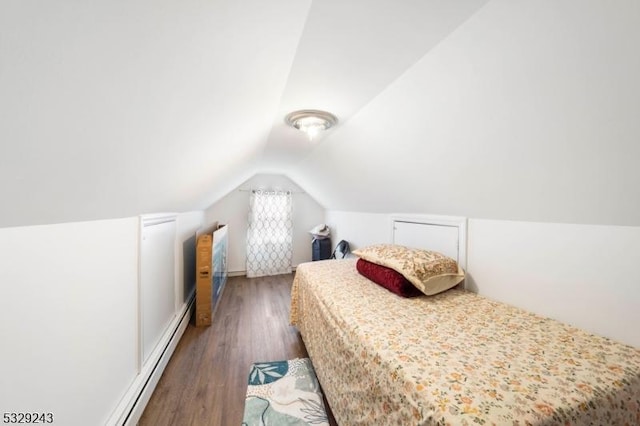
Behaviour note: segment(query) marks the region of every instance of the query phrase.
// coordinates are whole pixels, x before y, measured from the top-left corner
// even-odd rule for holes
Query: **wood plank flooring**
[[[188,326],[161,378],[138,424],[142,426],[181,425],[197,426],[204,425],[227,426],[239,426],[242,421],[249,368],[253,362],[282,360],[308,356],[299,333],[289,323],[290,290],[293,278],[293,274],[249,279],[245,277],[233,277],[229,278],[213,320],[214,325],[197,329],[192,323]],[[328,409],[331,426],[338,425]]]

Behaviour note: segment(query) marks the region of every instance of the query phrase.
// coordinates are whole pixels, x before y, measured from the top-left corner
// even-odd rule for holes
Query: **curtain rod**
[[[289,192],[293,194],[306,194],[306,192],[302,191],[282,190],[265,189],[261,191],[278,191]],[[238,189],[238,191],[243,192],[253,192],[257,190],[252,189]]]

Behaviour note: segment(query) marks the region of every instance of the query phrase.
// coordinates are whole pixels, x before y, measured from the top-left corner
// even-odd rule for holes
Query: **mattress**
[[[395,295],[358,274],[353,259],[306,263],[298,266],[292,288],[291,323],[299,329],[334,416],[340,425],[494,425],[603,424],[630,425],[640,424],[640,350],[463,290],[453,289],[435,296],[405,299]]]

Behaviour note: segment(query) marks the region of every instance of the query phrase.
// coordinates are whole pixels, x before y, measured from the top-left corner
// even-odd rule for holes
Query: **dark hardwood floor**
[[[229,278],[213,320],[213,326],[197,328],[191,323],[185,332],[165,370],[140,420],[139,425],[194,425],[239,426],[242,421],[249,368],[253,362],[282,360],[308,356],[298,331],[289,324],[290,291],[293,275],[276,276],[248,279],[244,277]],[[328,409],[331,425],[337,425]]]

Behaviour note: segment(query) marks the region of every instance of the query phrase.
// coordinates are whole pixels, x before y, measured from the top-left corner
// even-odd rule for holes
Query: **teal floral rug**
[[[269,362],[253,364],[250,371],[242,426],[291,426],[314,425],[329,425],[317,379],[310,360],[306,358],[285,361]]]

